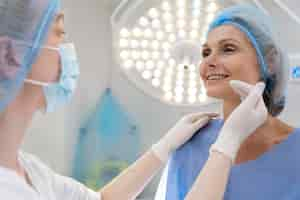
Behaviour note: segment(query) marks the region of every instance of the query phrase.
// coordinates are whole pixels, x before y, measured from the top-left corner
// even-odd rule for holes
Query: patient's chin
[[[228,98],[229,95],[232,95],[232,93],[229,88],[223,87],[207,87],[206,90],[207,96],[219,99],[224,99]]]

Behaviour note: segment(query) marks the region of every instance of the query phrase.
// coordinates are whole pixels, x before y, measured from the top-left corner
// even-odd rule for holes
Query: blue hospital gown
[[[300,159],[299,155],[300,151],[300,129],[295,129],[293,133],[285,140],[260,156],[256,160],[248,161],[233,167],[230,175],[228,184],[224,196],[224,200],[292,200],[300,199]],[[210,145],[215,141],[220,130],[223,124],[223,120],[212,120],[207,126],[203,128],[189,141],[183,146],[175,152],[168,165],[165,178],[165,184],[161,184],[165,191],[165,197],[156,198],[156,199],[173,200],[183,200],[191,188],[208,157]]]

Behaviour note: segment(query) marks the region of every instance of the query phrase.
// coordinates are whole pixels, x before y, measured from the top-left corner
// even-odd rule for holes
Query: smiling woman
[[[233,164],[231,176],[225,182],[225,199],[284,199],[290,191],[290,186],[299,182],[300,178],[294,169],[295,165],[299,166],[300,162],[298,158],[299,145],[299,129],[295,129],[277,118],[285,106],[286,73],[288,66],[284,54],[277,39],[269,18],[257,8],[249,5],[238,5],[226,9],[211,23],[202,52],[202,62],[200,66],[200,75],[204,82],[208,95],[222,100],[223,104],[223,119],[213,120],[209,125],[202,129],[187,143],[175,153],[169,163],[168,169],[160,187],[158,191],[166,191],[165,197],[158,199],[171,200],[185,200],[196,179],[200,182],[209,176],[200,176],[205,168],[207,160],[215,163],[210,165],[210,169],[215,169],[212,174],[220,173],[229,174],[230,165],[228,161],[224,168],[217,168],[217,166],[225,166],[217,164],[225,155],[210,157],[210,149],[220,146],[220,142],[231,144],[230,150],[233,146],[238,146],[231,154],[217,147],[217,151],[231,157]],[[253,111],[236,116],[235,126],[228,131],[233,134],[225,139],[222,129],[231,120],[230,116],[240,107],[243,96],[232,89],[231,80],[239,80],[251,85],[255,85],[259,82],[264,82],[266,86],[263,92],[263,97],[268,113],[265,122],[262,117],[259,121],[263,124],[256,127],[250,121]],[[238,145],[235,138],[241,136],[234,132],[238,130],[237,125],[248,124],[250,134]],[[206,185],[213,191],[210,187],[220,186],[225,176],[224,174],[222,180],[214,180],[216,184],[210,179]],[[190,193],[199,197],[200,191],[210,190],[199,186]],[[285,188],[281,186],[286,182],[286,177],[295,177],[294,182],[290,182]],[[243,130],[241,134],[246,135],[247,131]],[[260,111],[256,116],[264,113]],[[272,174],[276,174],[276,179]]]
[[[246,36],[235,27],[229,25],[226,25],[213,29],[208,36],[207,41],[203,46],[202,56],[203,60],[200,67],[200,73],[201,77],[204,81],[208,96],[209,96],[225,100],[232,100],[237,101],[239,97],[232,89],[228,83],[231,80],[241,80],[253,84],[257,83],[260,79],[260,71],[255,50]]]

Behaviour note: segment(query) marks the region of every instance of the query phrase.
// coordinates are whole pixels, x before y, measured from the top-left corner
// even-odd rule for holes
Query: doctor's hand
[[[231,81],[230,84],[234,91],[239,94],[242,100],[241,104],[233,111],[225,122],[217,139],[215,143],[211,147],[211,151],[215,151],[220,152],[227,156],[231,159],[232,163],[234,163],[236,156],[241,144],[259,127],[264,124],[267,119],[268,113],[267,109],[264,103],[262,95],[265,88],[265,84],[261,82],[253,86],[241,81]]]
[[[167,161],[171,153],[189,140],[196,132],[196,131],[204,126],[213,118],[218,116],[218,114],[214,113],[193,113],[195,114],[190,114],[185,116],[177,122],[177,124],[167,132],[167,134],[157,143],[152,146],[152,150],[157,157],[163,162]]]

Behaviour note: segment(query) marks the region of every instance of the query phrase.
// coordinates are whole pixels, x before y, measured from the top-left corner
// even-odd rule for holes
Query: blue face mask
[[[72,43],[62,44],[59,48],[47,47],[42,47],[44,48],[57,51],[59,52],[61,61],[61,72],[60,77],[58,82],[54,83],[46,83],[38,81],[27,79],[24,82],[29,83],[36,85],[42,86],[46,101],[46,112],[53,112],[58,108],[68,103],[73,95],[77,85],[77,81],[80,73],[79,69],[79,65],[74,45]]]

